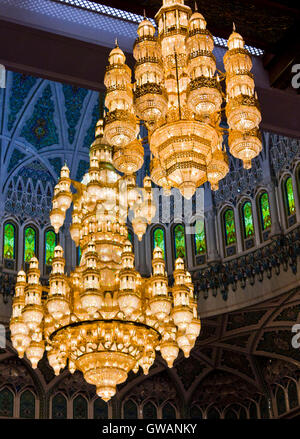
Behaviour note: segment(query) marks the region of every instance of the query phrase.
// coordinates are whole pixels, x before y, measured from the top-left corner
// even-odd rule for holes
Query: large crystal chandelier
[[[62,246],[58,245],[55,249],[47,294],[43,296],[37,257],[31,259],[27,275],[22,270],[18,273],[10,325],[12,343],[21,358],[25,354],[35,369],[46,350],[49,363],[57,376],[67,366],[72,374],[78,369],[82,372],[87,382],[96,386],[97,394],[107,402],[115,393],[117,385],[125,381],[130,370],[137,372],[141,366],[146,375],[155,358],[155,353],[158,349],[170,368],[181,350],[187,358],[200,332],[200,321],[197,315],[197,303],[194,297],[193,286],[190,273],[185,270],[184,261],[179,258],[175,263],[173,286],[169,286],[161,248],[154,248],[152,264],[153,270],[151,278],[142,278],[135,268],[132,245],[128,238],[126,223],[128,208],[132,208],[135,216],[133,220],[138,236],[142,236],[146,229],[143,218],[150,222],[156,212],[152,201],[151,180],[146,176],[143,189],[137,190],[133,174],[119,175],[112,164],[113,148],[105,143],[103,135],[103,121],[99,120],[96,130],[96,138],[90,149],[90,168],[81,183],[70,181],[68,166],[62,168],[59,181],[55,188],[53,200],[53,208],[50,215],[51,222],[57,233],[63,224],[67,210],[73,201],[71,237],[82,252],[80,264],[70,275],[65,274],[65,263]],[[71,185],[77,190],[72,194]]]
[[[234,30],[228,39],[228,50],[224,57],[225,73],[216,74],[216,60],[213,54],[214,43],[212,35],[206,28],[206,20],[197,10],[193,15],[190,8],[184,4],[184,0],[163,0],[163,5],[155,17],[158,25],[158,36],[152,23],[145,18],[139,25],[133,51],[136,61],[135,70],[135,83],[131,85],[131,70],[125,63],[125,55],[118,46],[111,52],[105,78],[105,84],[107,88],[106,105],[109,111],[106,116],[105,136],[108,143],[117,147],[113,158],[115,167],[122,172],[135,172],[143,161],[143,154],[137,139],[138,128],[137,121],[143,121],[148,129],[150,149],[153,155],[151,166],[151,180],[168,192],[171,187],[178,188],[184,197],[190,198],[198,187],[209,180],[212,190],[217,190],[219,181],[225,177],[229,170],[227,153],[222,145],[224,131],[220,127],[223,100],[226,100],[225,110],[229,127],[229,144],[231,155],[242,160],[246,169],[251,168],[251,160],[259,154],[262,148],[261,139],[258,129],[261,118],[253,77],[251,72],[252,64],[250,54],[244,47],[244,39]],[[222,92],[220,81],[226,79],[226,95]]]

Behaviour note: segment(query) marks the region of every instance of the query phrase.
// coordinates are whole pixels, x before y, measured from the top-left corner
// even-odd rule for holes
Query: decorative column
[[[240,214],[239,213],[239,208],[238,206],[234,208],[234,212],[235,224],[236,231],[237,249],[237,253],[242,253],[244,250],[242,235],[243,231],[242,231]]]
[[[271,236],[275,236],[281,233],[281,226],[279,216],[279,212],[274,182],[270,181],[267,185],[270,207],[272,225],[271,228]]]
[[[206,223],[207,243],[207,256],[208,262],[211,262],[219,259],[220,257],[219,252],[217,247],[216,232],[216,210],[212,206],[210,210],[205,212]]]

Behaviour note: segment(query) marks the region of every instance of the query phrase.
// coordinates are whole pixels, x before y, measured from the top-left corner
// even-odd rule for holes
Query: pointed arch
[[[157,408],[155,404],[151,401],[147,400],[143,405],[142,414],[143,412],[143,419],[157,419]]]
[[[87,400],[83,395],[79,394],[73,400],[73,419],[87,419],[88,417],[88,404]]]
[[[27,389],[28,390],[23,391],[20,397],[20,418],[29,419],[35,419],[36,399],[35,395],[34,394],[31,390]]]
[[[38,257],[38,242],[37,244],[38,237],[38,233],[36,227],[30,224],[25,227],[24,232],[24,256],[23,258],[25,263],[29,263],[32,257],[34,256]]]
[[[173,227],[173,238],[174,252],[175,260],[178,258],[186,259],[186,247],[185,230],[185,226],[182,224],[178,224]]]
[[[166,262],[166,246],[165,233],[165,229],[161,226],[156,226],[152,231],[152,250],[153,252],[154,248],[158,247],[162,250],[163,256]]]
[[[13,392],[7,387],[5,387],[0,390],[0,418],[10,418],[14,416],[14,400],[15,396]]]
[[[138,409],[137,404],[131,399],[127,399],[123,404],[123,419],[137,419],[138,417]]]
[[[51,406],[52,419],[67,419],[67,399],[65,395],[60,392],[58,393],[52,397]]]

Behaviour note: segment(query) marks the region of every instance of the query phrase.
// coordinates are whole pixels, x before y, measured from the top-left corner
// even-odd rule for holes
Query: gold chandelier
[[[222,145],[224,131],[220,127],[223,100],[226,100],[226,114],[229,127],[229,144],[231,155],[242,160],[246,169],[251,168],[251,160],[261,152],[262,146],[258,129],[261,118],[253,76],[251,72],[252,64],[250,54],[244,47],[244,40],[234,29],[228,40],[228,50],[224,57],[225,74],[216,75],[216,61],[213,53],[214,43],[212,35],[206,28],[206,20],[197,10],[193,13],[183,0],[163,0],[163,5],[155,17],[158,25],[158,36],[152,23],[145,18],[139,25],[133,51],[136,61],[135,70],[135,83],[131,85],[131,70],[125,63],[125,55],[117,44],[110,54],[105,79],[107,91],[105,104],[109,111],[106,116],[105,137],[109,144],[117,146],[114,156],[114,166],[122,172],[135,172],[143,162],[143,154],[136,140],[139,120],[143,121],[148,129],[150,149],[153,155],[151,166],[151,179],[168,193],[171,187],[178,188],[184,197],[190,198],[198,187],[209,180],[212,190],[217,190],[219,181],[225,177],[229,170],[227,154]],[[222,93],[220,79],[226,79],[226,94]]]
[[[126,225],[128,208],[132,208],[135,216],[132,222],[140,239],[146,230],[145,217],[149,223],[155,214],[150,179],[146,176],[143,189],[137,190],[133,174],[121,176],[112,165],[113,148],[106,144],[103,137],[103,121],[99,120],[96,130],[96,138],[90,149],[90,167],[81,184],[70,180],[67,165],[62,168],[59,181],[55,188],[50,220],[57,233],[63,224],[66,212],[73,200],[72,224],[70,228],[71,237],[82,252],[80,264],[68,277],[65,273],[65,263],[62,246],[55,247],[47,297],[43,297],[37,258],[32,258],[27,275],[22,270],[18,273],[10,325],[12,343],[21,358],[25,354],[35,369],[46,350],[49,363],[57,376],[67,365],[72,374],[78,369],[82,372],[87,382],[96,386],[97,394],[107,402],[115,393],[117,385],[125,381],[130,370],[137,372],[141,366],[146,375],[155,359],[155,351],[158,350],[171,368],[181,349],[187,358],[201,329],[197,313],[197,303],[194,297],[191,276],[186,270],[182,259],[175,260],[174,285],[169,287],[165,264],[161,248],[154,248],[152,264],[153,270],[151,278],[142,278],[134,266],[134,256]],[[71,183],[77,191],[74,195],[71,191]]]

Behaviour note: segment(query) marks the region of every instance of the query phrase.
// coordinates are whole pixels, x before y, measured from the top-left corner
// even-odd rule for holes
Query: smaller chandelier
[[[151,179],[145,176],[143,188],[137,188],[134,174],[119,175],[112,164],[116,151],[105,142],[103,134],[103,120],[97,123],[95,140],[90,149],[90,168],[81,183],[70,180],[68,167],[63,165],[60,178],[55,188],[53,200],[53,208],[50,215],[52,225],[57,233],[64,222],[66,212],[73,201],[71,237],[82,252],[80,263],[70,275],[65,274],[65,259],[60,244],[55,248],[48,288],[41,286],[38,261],[35,257],[30,260],[28,274],[22,271],[18,273],[10,325],[12,343],[21,358],[26,355],[35,369],[46,350],[49,363],[57,376],[66,366],[72,374],[77,370],[82,372],[86,381],[96,386],[97,394],[107,402],[115,393],[117,385],[124,382],[131,370],[137,373],[140,366],[147,375],[155,359],[155,352],[159,351],[170,368],[181,350],[187,358],[200,332],[200,324],[191,276],[185,269],[184,261],[179,258],[175,261],[174,284],[169,286],[162,250],[158,247],[153,250],[152,276],[144,279],[135,268],[135,259],[126,224],[128,208],[134,211],[133,229],[141,240],[156,211],[152,195]],[[77,190],[74,194],[71,190],[71,185]],[[46,298],[41,294],[47,289]]]

